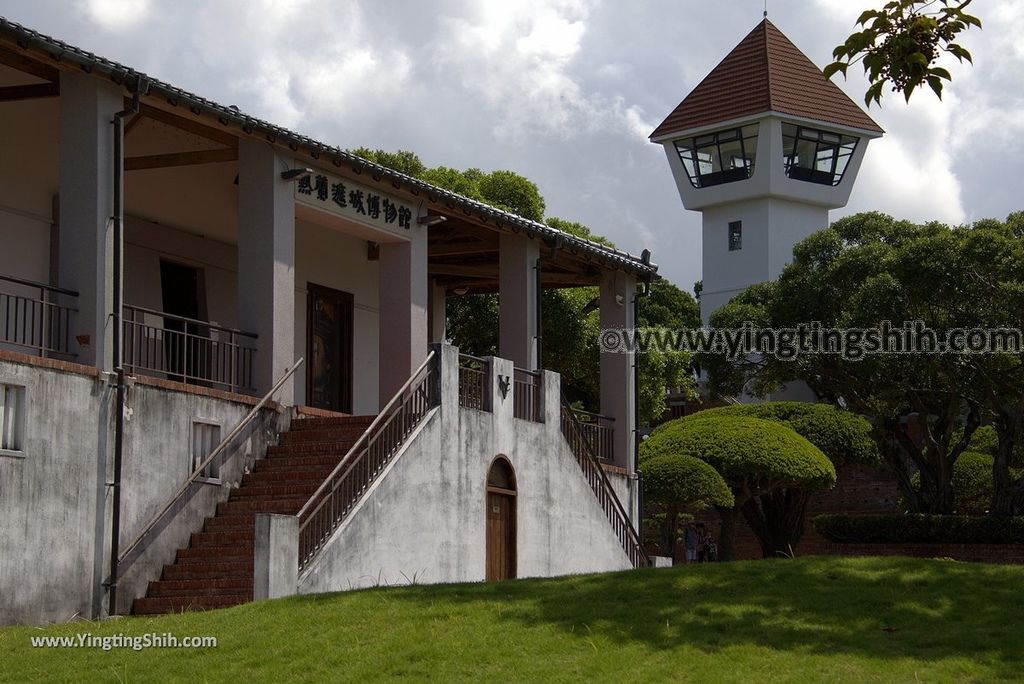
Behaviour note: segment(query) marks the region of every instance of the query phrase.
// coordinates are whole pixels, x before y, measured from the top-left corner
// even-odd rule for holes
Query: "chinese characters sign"
[[[393,232],[404,232],[410,230],[413,223],[414,211],[412,205],[393,196],[371,189],[349,180],[331,175],[318,169],[310,176],[299,179],[295,186],[295,197],[296,201],[354,221]]]

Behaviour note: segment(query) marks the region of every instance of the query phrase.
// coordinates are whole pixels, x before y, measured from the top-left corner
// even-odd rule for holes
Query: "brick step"
[[[322,480],[308,484],[281,483],[271,484],[259,484],[244,486],[232,491],[229,497],[228,501],[242,501],[254,499],[267,500],[295,498],[307,498],[317,490]]]
[[[292,485],[313,484],[317,486],[328,476],[333,468],[325,466],[316,470],[295,470],[279,469],[263,470],[246,474],[242,479],[240,489],[252,486],[263,486],[275,484]]]
[[[252,525],[246,528],[231,529],[220,531],[207,531],[192,533],[190,537],[189,548],[214,547],[219,547],[239,545],[254,545],[255,532]]]
[[[306,502],[309,497],[290,497],[292,498],[235,500],[217,504],[217,515],[229,515],[245,513],[277,513],[291,515],[297,513]]]
[[[256,462],[257,465],[264,462],[270,464],[290,459],[308,459],[318,457],[332,457],[336,459],[340,459],[347,454],[355,441],[342,444],[328,441],[326,442],[310,442],[306,444],[289,444],[285,446],[268,446],[266,452],[266,458]]]
[[[353,443],[365,432],[365,428],[358,426],[354,427],[292,431],[280,434],[279,445],[303,444],[310,443]]]
[[[251,514],[238,514],[209,517],[204,521],[203,531],[208,532],[225,532],[229,531],[254,532],[255,517]]]
[[[201,596],[224,595],[251,595],[253,591],[253,578],[192,579],[182,580],[165,580],[150,582],[148,586],[147,597],[171,596]]]
[[[254,554],[254,544],[243,542],[234,545],[218,546],[205,546],[179,549],[176,553],[176,564],[222,561],[227,562],[242,560],[251,561]]]
[[[325,417],[305,418],[292,421],[291,426],[291,431],[300,431],[328,429],[342,427],[361,427],[365,431],[377,416],[347,416],[345,417]]]
[[[231,595],[229,596],[205,596],[141,598],[134,601],[132,612],[136,615],[150,615],[198,610],[206,610],[229,607],[250,601],[251,597],[240,595]]]
[[[296,472],[309,472],[313,470],[325,468],[330,469],[337,465],[344,457],[344,453],[323,453],[310,455],[271,457],[265,458],[256,462],[253,472],[292,470]]]
[[[161,578],[166,581],[197,579],[253,579],[253,557],[245,558],[235,558],[231,560],[212,560],[182,564],[164,565]]]

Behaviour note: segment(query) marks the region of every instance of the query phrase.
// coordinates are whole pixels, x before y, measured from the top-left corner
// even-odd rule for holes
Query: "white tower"
[[[846,206],[869,141],[884,134],[881,128],[766,18],[687,96],[651,135],[652,142],[663,144],[685,208],[703,213],[703,289],[700,306],[705,324],[714,311],[750,285],[776,278],[792,258],[794,245],[812,233],[829,225],[828,210]]]

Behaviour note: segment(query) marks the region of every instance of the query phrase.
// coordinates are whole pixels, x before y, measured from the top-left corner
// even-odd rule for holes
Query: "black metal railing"
[[[458,379],[459,405],[463,407],[486,411],[491,411],[491,394],[490,387],[491,365],[488,360],[460,353],[459,358]]]
[[[603,462],[610,462],[614,460],[614,419],[610,417],[577,409],[572,410],[577,419],[583,438],[590,444],[592,452]]]
[[[424,364],[415,372],[347,453],[338,465],[297,514],[300,520],[299,543],[299,569],[305,569],[391,460],[406,442],[409,436],[440,400],[440,376],[437,352],[431,352]]]
[[[514,377],[513,395],[514,405],[514,417],[534,422],[543,422],[542,375],[539,371],[530,371],[514,368]]]
[[[580,427],[580,423],[574,411],[563,396],[561,408],[561,430],[582,470],[587,481],[607,516],[613,530],[634,567],[649,567],[650,561],[640,542],[639,537],[626,512],[614,491],[608,477]]]
[[[203,384],[232,391],[251,391],[253,387],[254,334],[201,321],[127,304],[124,308],[123,325],[124,367],[129,374],[161,374],[170,380],[196,384]]]
[[[77,298],[79,293],[29,280],[0,275],[0,283],[7,291],[0,291],[0,342],[34,351],[40,355],[75,356],[70,350],[70,333],[73,316],[77,311],[71,303],[62,303]]]

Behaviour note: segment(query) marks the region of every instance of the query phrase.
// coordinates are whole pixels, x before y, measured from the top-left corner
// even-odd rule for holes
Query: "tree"
[[[756,418],[702,412],[669,422],[656,429],[642,447],[641,454],[642,460],[648,454],[673,454],[697,458],[709,464],[724,478],[734,496],[733,506],[715,506],[721,518],[719,553],[721,560],[731,560],[734,556],[734,541],[737,518],[742,512],[750,521],[760,507],[747,504],[767,496],[786,498],[792,490],[809,491],[831,488],[835,484],[836,476],[832,463],[819,449],[785,425]],[[755,518],[752,527],[756,533],[765,529],[764,521]],[[763,550],[772,547],[766,540],[761,540]]]
[[[814,404],[802,402],[765,402],[758,404],[734,405],[707,410],[701,415],[710,416],[746,416],[780,423],[789,427],[816,447],[837,467],[852,463],[863,464],[876,464],[880,462],[878,450],[873,438],[871,424],[862,417],[826,404]],[[801,539],[804,531],[807,505],[813,492],[790,486],[786,490],[766,494],[748,501],[743,510],[745,517],[761,541],[764,557],[772,557],[790,553],[792,546]]]
[[[973,62],[970,52],[955,41],[960,34],[972,26],[981,27],[981,20],[964,10],[974,0],[892,0],[879,10],[868,10],[862,13],[857,22],[862,28],[833,50],[835,61],[826,67],[824,73],[829,78],[839,71],[846,77],[849,66],[861,61],[871,83],[865,95],[865,104],[880,103],[886,84],[890,85],[893,92],[902,92],[907,102],[917,88],[927,84],[941,100],[944,82],[952,80],[949,71],[935,64],[942,53],[949,53],[961,61]]]
[[[1008,512],[1024,501],[1024,483],[1012,479],[1008,469],[1015,436],[1020,432],[1023,379],[1020,354],[958,354],[937,347],[954,330],[997,327],[1020,328],[1024,302],[1022,241],[1014,236],[1015,224],[987,221],[956,229],[936,223],[918,225],[873,212],[844,218],[795,246],[794,259],[777,280],[747,289],[711,317],[714,327],[735,328],[748,321],[761,328],[787,329],[818,321],[823,328],[844,329],[853,349],[865,349],[863,331],[894,322],[898,335],[883,344],[898,344],[902,322],[920,321],[936,335],[931,348],[901,353],[873,353],[862,357],[830,353],[814,341],[793,361],[768,354],[731,361],[709,354],[701,363],[710,371],[712,389],[729,394],[745,386],[756,394],[765,394],[797,379],[807,383],[821,398],[872,418],[876,441],[914,513],[950,513],[953,509],[953,468],[983,421],[990,420],[1000,433],[1006,459],[996,458],[997,492],[1004,493]],[[919,415],[925,438],[918,444],[901,426],[901,418],[911,413]],[[911,483],[914,472],[921,473],[920,488]]]
[[[734,502],[734,497],[725,481],[714,468],[702,460],[670,451],[662,451],[647,449],[641,464],[644,480],[644,496],[646,504],[662,510],[660,537],[661,551],[672,555],[679,532],[680,514],[697,512],[714,506],[731,507]]]
[[[390,152],[380,149],[372,149],[364,147],[360,147],[349,151],[351,153],[390,169],[395,170],[418,179],[424,172],[426,167],[414,152],[403,150],[399,150],[395,152]]]

